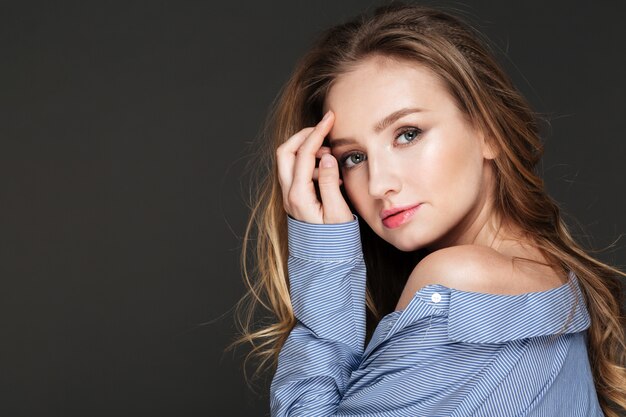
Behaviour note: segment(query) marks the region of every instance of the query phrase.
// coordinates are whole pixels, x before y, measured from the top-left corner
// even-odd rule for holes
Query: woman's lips
[[[411,218],[421,205],[422,204],[417,204],[419,205],[407,209],[390,216],[382,220],[383,225],[388,228],[393,229],[391,228],[396,228],[408,221]]]

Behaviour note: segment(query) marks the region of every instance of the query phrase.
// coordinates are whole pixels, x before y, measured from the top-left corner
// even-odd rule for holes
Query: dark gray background
[[[1,96],[0,151],[0,330],[0,416],[259,416],[268,414],[267,381],[257,383],[257,395],[245,386],[240,362],[245,350],[222,353],[234,333],[231,308],[244,291],[238,263],[247,210],[244,200],[247,179],[241,174],[269,106],[297,60],[320,30],[376,3],[371,1],[313,2],[309,1],[239,2],[227,5],[207,1],[79,2],[4,2],[0,7]],[[459,7],[503,52],[499,57],[536,110],[549,115],[543,171],[550,194],[559,201],[576,235],[588,246],[605,247],[625,233],[625,111],[624,2],[486,1],[429,3]],[[605,262],[625,266],[626,244],[619,240],[616,247],[597,256]]]

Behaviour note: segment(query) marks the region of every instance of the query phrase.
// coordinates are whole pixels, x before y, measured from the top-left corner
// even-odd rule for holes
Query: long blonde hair
[[[594,258],[573,239],[555,201],[547,195],[543,182],[535,169],[543,153],[537,116],[494,59],[487,41],[462,19],[438,9],[401,3],[380,7],[371,15],[363,14],[350,21],[324,31],[315,44],[298,63],[292,75],[281,91],[267,120],[253,178],[249,221],[243,239],[241,266],[248,291],[237,305],[237,324],[242,332],[230,347],[249,342],[252,347],[244,362],[253,357],[258,360],[255,375],[266,369],[275,367],[279,351],[296,322],[290,300],[287,270],[287,226],[275,161],[275,150],[286,139],[305,127],[315,125],[322,115],[322,106],[333,80],[367,57],[378,55],[415,62],[428,68],[440,77],[464,114],[484,131],[500,152],[492,162],[496,174],[495,211],[498,216],[521,227],[554,268],[574,271],[579,279],[591,320],[588,342],[588,354],[600,403],[607,417],[618,416],[617,410],[626,410],[626,353],[620,279],[625,273]],[[380,238],[359,218],[364,255],[367,268],[367,333],[368,339],[381,317],[393,310],[410,272],[424,255],[421,251],[401,252]]]

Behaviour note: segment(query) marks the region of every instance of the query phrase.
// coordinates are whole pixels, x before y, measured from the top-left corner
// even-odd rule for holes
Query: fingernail
[[[329,154],[323,154],[321,158],[320,165],[325,168],[328,168],[333,166],[334,164],[334,158]]]
[[[329,111],[327,111],[322,120],[323,121],[325,121],[329,119],[331,113],[330,109]]]

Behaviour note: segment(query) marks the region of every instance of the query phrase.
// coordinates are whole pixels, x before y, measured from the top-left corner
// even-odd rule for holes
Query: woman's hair
[[[296,322],[291,305],[287,269],[288,250],[286,215],[277,173],[275,151],[285,140],[305,127],[315,125],[322,116],[323,103],[335,79],[353,69],[366,58],[377,57],[411,62],[429,69],[440,78],[461,111],[476,126],[480,128],[498,152],[492,162],[495,173],[494,209],[497,218],[523,229],[524,235],[558,271],[571,270],[578,276],[591,319],[588,341],[589,358],[600,403],[606,416],[618,416],[615,410],[626,409],[626,352],[619,276],[626,276],[624,272],[601,262],[575,242],[562,218],[557,203],[548,195],[536,168],[543,153],[543,146],[539,136],[538,117],[495,60],[488,43],[481,34],[457,17],[439,9],[399,3],[379,7],[371,15],[363,14],[350,21],[326,30],[298,63],[292,75],[281,91],[267,119],[263,134],[264,140],[252,177],[251,212],[243,240],[241,263],[244,280],[249,290],[237,305],[237,323],[242,333],[230,347],[247,342],[253,345],[243,365],[252,357],[258,360],[255,375],[276,364],[279,351]],[[358,216],[364,257],[367,269],[367,334],[368,339],[381,318],[393,310],[411,271],[425,254],[421,251],[402,252],[383,240]],[[344,197],[354,211],[344,192]]]

